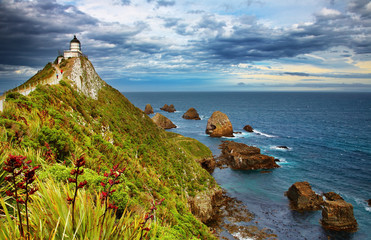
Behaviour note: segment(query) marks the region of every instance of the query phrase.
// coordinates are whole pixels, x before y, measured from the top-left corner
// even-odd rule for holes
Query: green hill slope
[[[71,209],[64,200],[71,191],[72,185],[67,183],[75,159],[83,155],[85,160],[84,173],[79,179],[87,181],[87,185],[78,196],[82,210],[77,210],[78,214],[95,215],[100,216],[99,194],[103,189],[101,182],[104,178],[103,173],[112,169],[114,165],[126,168],[110,200],[119,206],[112,224],[124,221],[122,225],[127,227],[119,233],[116,226],[109,238],[101,238],[99,234],[93,239],[121,239],[128,234],[134,239],[140,239],[141,225],[145,216],[150,210],[152,201],[166,200],[155,211],[148,237],[152,239],[215,239],[201,220],[205,222],[212,216],[212,203],[220,191],[215,181],[206,170],[202,169],[196,160],[211,157],[211,151],[198,141],[167,132],[157,127],[147,115],[133,105],[119,92],[100,80],[90,62],[85,58],[65,60],[59,67],[64,70],[63,80],[57,85],[40,85],[27,97],[14,93],[8,94],[0,120],[0,165],[3,166],[9,154],[26,156],[32,163],[42,165],[37,171],[39,190],[30,203],[32,224],[30,232],[35,239],[53,239],[53,233],[56,239],[64,235],[64,239],[73,239],[73,233],[79,239],[91,239],[93,229],[82,228],[93,220],[81,220],[81,228],[72,229],[70,235],[66,234],[69,217],[64,215],[65,222],[61,221],[60,205],[64,205],[69,212],[64,214],[71,214]],[[6,174],[3,170],[0,174],[0,186],[1,200],[4,204],[0,209],[11,209],[15,204],[14,198],[6,196],[6,192],[10,187],[5,180]],[[2,215],[0,233],[6,236],[7,231],[17,229],[11,221]],[[50,220],[36,207],[43,205],[55,206],[57,210],[50,212]],[[55,202],[46,196],[51,192],[55,193]],[[13,210],[8,213],[15,217],[17,211]],[[51,158],[47,145],[52,153]],[[11,236],[19,236],[18,232]]]

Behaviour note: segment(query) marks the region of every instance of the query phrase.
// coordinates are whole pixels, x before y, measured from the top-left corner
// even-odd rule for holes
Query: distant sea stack
[[[197,111],[195,108],[189,108],[186,113],[184,113],[182,117],[185,119],[197,120],[201,120]]]
[[[219,111],[215,111],[209,119],[207,123],[206,132],[206,134],[208,134],[212,137],[224,137],[222,136],[229,137],[234,137],[233,132],[233,128],[231,123],[227,115]]]
[[[149,104],[148,103],[145,107],[144,113],[148,114],[147,115],[155,113],[154,112],[152,106]]]
[[[172,104],[169,106],[166,104],[161,108],[160,109],[167,112],[175,112],[176,110],[173,104]]]
[[[246,127],[245,125],[243,129],[248,132],[253,132],[253,128],[249,125],[246,125]]]
[[[164,129],[169,129],[178,127],[174,124],[173,124],[171,120],[170,120],[166,117],[159,113],[155,113],[157,114],[151,119],[155,122],[155,124]]]

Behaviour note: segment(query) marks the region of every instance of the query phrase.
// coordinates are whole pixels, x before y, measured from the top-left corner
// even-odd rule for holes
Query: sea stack
[[[353,232],[357,231],[358,225],[353,212],[353,208],[352,204],[345,201],[340,196],[336,194],[337,195],[328,197],[327,195],[323,206],[321,223],[324,228],[336,231],[344,231]]]
[[[280,167],[276,163],[275,158],[270,156],[264,155],[260,153],[260,149],[256,147],[246,145],[246,144],[229,141],[224,141],[220,146],[222,152],[221,157],[225,159],[225,163],[233,169],[246,170],[271,169]]]
[[[172,103],[169,107],[166,103],[161,109],[160,107],[161,110],[169,112],[175,112],[176,110],[173,104]]]
[[[206,132],[206,134],[208,134],[212,137],[224,137],[222,136],[229,137],[234,137],[233,132],[233,128],[231,123],[227,115],[219,111],[215,111],[209,119],[207,123]]]
[[[145,107],[144,113],[148,114],[147,115],[155,113],[154,112],[152,106],[149,104],[148,103]]]
[[[302,211],[320,210],[323,203],[323,201],[322,197],[314,192],[308,182],[304,181],[305,182],[297,182],[292,185],[285,194],[289,199],[291,208],[295,210]]]
[[[249,125],[246,125],[246,127],[245,125],[243,129],[248,132],[253,132],[253,128]]]
[[[155,124],[164,129],[168,129],[175,128],[178,127],[170,121],[168,118],[159,113],[155,113],[157,114],[151,119],[155,122]]]
[[[182,117],[185,119],[197,120],[201,120],[197,111],[195,108],[189,108],[186,113],[184,113]]]

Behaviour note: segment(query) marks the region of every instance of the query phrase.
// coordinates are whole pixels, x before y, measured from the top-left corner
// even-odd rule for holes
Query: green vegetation
[[[37,185],[40,189],[32,197],[28,205],[31,237],[35,239],[118,239],[141,239],[141,234],[149,239],[215,239],[206,226],[192,215],[186,199],[200,192],[217,187],[213,178],[194,160],[211,156],[210,150],[198,141],[165,131],[157,127],[147,115],[133,105],[118,91],[108,86],[101,89],[96,100],[87,97],[74,89],[68,79],[64,78],[58,85],[39,85],[36,90],[26,97],[15,93],[8,94],[0,120],[0,164],[2,168],[9,154],[25,156],[36,166],[41,165],[37,172]],[[4,179],[8,173],[0,170],[0,239],[18,239],[21,235],[17,218],[19,214],[14,208],[16,201],[5,193],[12,188]],[[107,202],[99,195],[106,188],[101,184],[106,178],[103,173],[115,168],[126,169],[120,177],[120,183],[115,185],[115,190],[109,197],[109,203],[115,203],[116,208],[111,208],[107,213]],[[78,191],[67,181],[76,165],[74,156],[84,156],[84,173],[79,176],[78,182],[86,182],[86,186]],[[51,68],[47,65],[39,74],[40,78],[47,77]],[[67,199],[74,196],[74,189],[76,196],[73,213]],[[162,203],[154,212],[153,207],[157,201]],[[98,219],[105,214],[104,224]],[[150,213],[154,216],[150,220],[146,214]],[[25,209],[19,213],[24,217]],[[144,226],[149,229],[143,233]],[[67,69],[69,63],[63,63]],[[72,213],[75,220],[71,220]]]

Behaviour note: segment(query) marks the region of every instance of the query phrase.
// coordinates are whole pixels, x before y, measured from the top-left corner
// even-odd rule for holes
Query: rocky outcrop
[[[303,182],[297,182],[292,185],[285,194],[289,199],[290,201],[290,205],[292,209],[300,211],[315,210],[320,210],[323,203],[323,200],[321,196],[316,194],[312,189],[309,183],[305,181]]]
[[[155,113],[154,112],[152,106],[149,104],[148,103],[145,107],[144,113],[148,114],[147,115]]]
[[[171,122],[168,118],[164,116],[159,113],[155,113],[157,114],[151,119],[155,122],[155,124],[164,129],[167,129],[176,128],[176,125]]]
[[[211,189],[213,190],[204,191],[197,194],[193,197],[188,197],[188,201],[192,214],[196,216],[199,220],[205,223],[213,219],[215,214],[217,211],[218,201],[220,201],[222,197],[222,190],[218,189]]]
[[[166,103],[161,109],[160,107],[161,110],[169,112],[175,112],[176,110],[173,104],[172,103],[169,107]]]
[[[224,136],[229,137],[233,137],[233,128],[231,123],[227,115],[219,111],[215,111],[209,119],[207,123],[206,132],[206,134],[208,134],[212,137],[220,137]]]
[[[79,57],[77,58],[72,58],[73,63],[72,64],[71,71],[66,72],[65,77],[71,80],[78,90],[82,92],[85,95],[90,97],[94,99],[98,99],[98,93],[101,88],[107,84],[99,77],[99,76],[96,72],[91,62],[87,58],[83,57]]]
[[[253,128],[249,125],[246,125],[246,127],[245,125],[243,129],[248,132],[253,132]]]
[[[197,161],[201,166],[203,168],[209,172],[210,173],[212,173],[214,170],[216,166],[216,162],[214,158],[212,157],[208,158],[198,159]]]
[[[353,213],[353,205],[345,201],[340,197],[342,199],[331,200],[327,199],[324,203],[322,211],[322,216],[321,223],[324,228],[336,231],[348,231],[352,232],[357,231],[358,225]]]
[[[188,109],[186,113],[184,113],[182,117],[185,119],[197,120],[201,120],[197,111],[195,108],[192,108]]]
[[[340,200],[344,200],[340,195],[334,192],[330,192],[322,194],[325,196],[326,200],[333,201]]]
[[[276,163],[274,157],[269,156],[261,154],[259,148],[246,145],[246,144],[229,141],[224,141],[220,146],[222,154],[221,153],[221,158],[224,158],[227,165],[234,169],[248,170],[265,169],[271,169],[280,167]]]

